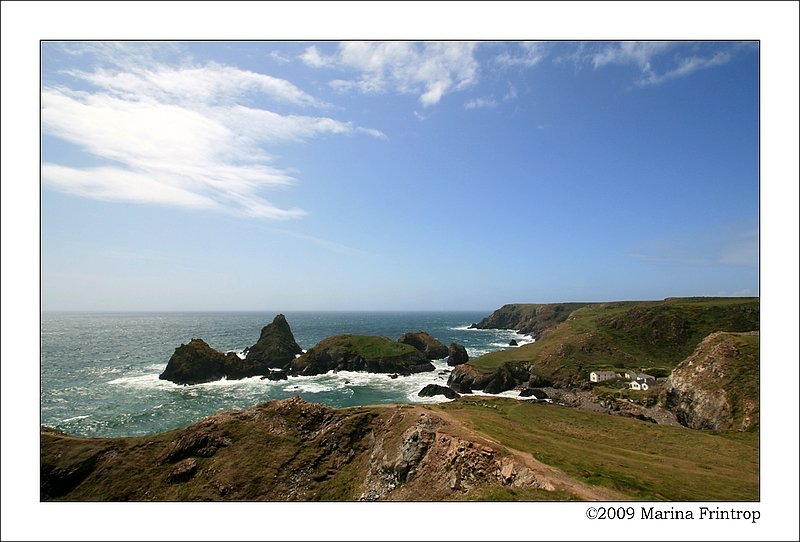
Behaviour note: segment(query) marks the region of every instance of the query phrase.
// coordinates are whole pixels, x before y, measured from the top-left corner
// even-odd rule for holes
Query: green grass
[[[600,303],[585,306],[573,312],[569,319],[550,329],[536,342],[518,348],[490,353],[470,361],[472,365],[484,371],[493,371],[506,362],[524,362],[530,364],[538,374],[566,383],[575,383],[586,380],[591,370],[606,368],[642,370],[651,369],[660,373],[667,372],[690,354],[703,338],[716,331],[741,332],[759,330],[759,298],[676,298],[661,301]]]
[[[474,429],[495,438],[502,444],[515,449],[531,453],[533,457],[589,484],[601,486],[620,492],[636,500],[708,501],[725,500],[758,500],[758,432],[740,433],[733,435],[652,424],[633,419],[550,405],[533,404],[503,399],[463,398],[458,401],[438,406],[452,413]]]
[[[330,338],[323,342],[330,341],[328,345],[345,348],[353,351],[365,358],[370,359],[389,359],[413,354],[418,351],[412,346],[394,341],[386,337],[376,336],[354,335],[347,334]]]

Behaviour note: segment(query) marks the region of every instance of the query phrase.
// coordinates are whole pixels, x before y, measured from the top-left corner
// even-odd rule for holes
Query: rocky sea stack
[[[406,344],[412,346],[424,354],[427,360],[434,360],[444,358],[448,356],[448,348],[442,343],[423,330],[413,333],[404,333],[398,340],[399,343]]]
[[[169,361],[165,370],[158,378],[186,385],[215,381],[224,378],[233,380],[263,375],[271,380],[285,378],[285,373],[270,369],[286,369],[302,350],[295,341],[285,317],[279,313],[271,323],[263,328],[258,342],[249,349],[245,360],[232,352],[224,354],[212,348],[203,339],[192,339],[189,344],[183,344],[177,348]]]
[[[449,345],[447,363],[450,366],[455,366],[463,364],[469,362],[469,357],[467,352],[464,346],[454,342]]]
[[[179,346],[171,357],[164,372],[160,375],[159,379],[172,381],[178,384],[196,384],[219,380],[228,376],[229,366],[233,366],[242,361],[235,353],[224,354],[212,348],[204,340],[195,338],[188,343]]]
[[[283,314],[278,314],[271,323],[263,328],[258,342],[249,349],[246,357],[246,361],[271,369],[284,369],[288,368],[297,355],[302,353],[301,347],[297,344],[287,321]]]
[[[434,370],[435,368],[421,351],[412,346],[394,341],[385,337],[346,334],[327,338],[293,361],[291,367],[291,374],[308,376],[326,373],[331,370],[364,371],[376,373],[395,373],[403,375]]]

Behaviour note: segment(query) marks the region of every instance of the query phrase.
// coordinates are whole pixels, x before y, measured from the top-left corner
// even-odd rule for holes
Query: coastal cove
[[[264,401],[300,396],[307,401],[342,407],[392,403],[428,403],[446,401],[443,396],[419,397],[418,392],[428,384],[445,384],[452,368],[443,360],[434,361],[435,371],[391,379],[389,375],[346,371],[313,376],[300,376],[277,382],[254,377],[237,380],[223,380],[188,386],[178,385],[158,378],[176,348],[194,338],[201,338],[221,352],[240,352],[255,342],[262,327],[272,321],[277,311],[261,312],[89,313],[42,313],[41,340],[41,423],[78,436],[97,437],[115,437],[150,434],[186,426],[220,410],[246,408]],[[289,312],[284,313],[298,343],[305,351],[328,336],[346,333],[385,336],[397,340],[403,333],[425,330],[444,343],[456,342],[465,346],[471,359],[492,351],[512,348],[508,343],[513,339],[522,345],[532,342],[531,336],[501,329],[469,329],[470,325],[487,316],[491,311],[457,312]]]

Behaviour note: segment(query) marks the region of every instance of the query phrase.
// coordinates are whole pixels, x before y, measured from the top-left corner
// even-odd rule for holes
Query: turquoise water
[[[291,377],[286,381],[274,382],[257,377],[236,381],[222,381],[184,387],[158,378],[176,347],[194,338],[201,338],[220,351],[240,351],[256,342],[263,326],[271,322],[276,313],[218,313],[46,313],[42,315],[41,348],[41,423],[76,435],[104,437],[148,434],[185,426],[219,410],[248,407],[263,401],[298,395],[306,400],[338,407],[385,403],[432,402],[444,401],[444,397],[420,398],[416,393],[428,383],[446,383],[448,368],[444,360],[434,362],[436,371],[391,379],[385,374],[341,372],[309,377]],[[468,325],[485,317],[487,313],[469,312],[380,313],[331,312],[285,312],[286,317],[297,341],[304,350],[326,337],[344,333],[380,335],[396,339],[404,332],[425,330],[445,344],[456,342],[463,344],[472,358],[490,351],[506,348],[512,337],[522,344],[532,339],[509,330],[467,330]]]

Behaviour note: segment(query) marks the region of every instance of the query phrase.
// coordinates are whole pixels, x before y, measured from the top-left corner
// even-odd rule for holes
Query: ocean
[[[341,407],[387,403],[425,403],[446,401],[445,397],[421,398],[416,393],[429,383],[446,384],[449,373],[445,360],[434,361],[435,371],[391,379],[388,375],[343,371],[308,377],[303,376],[275,382],[258,377],[185,386],[158,379],[175,349],[193,338],[203,338],[211,347],[224,352],[239,352],[258,341],[261,329],[272,321],[276,313],[259,312],[157,313],[43,313],[41,320],[41,423],[75,435],[90,437],[113,437],[152,434],[186,426],[220,410],[247,408],[263,401],[299,396],[305,400]],[[349,333],[385,336],[396,340],[402,333],[425,330],[446,345],[456,342],[464,345],[471,359],[488,352],[506,348],[513,337],[521,345],[532,341],[531,337],[508,330],[486,330],[468,329],[469,325],[488,315],[483,312],[284,312],[298,345],[306,350],[328,336]]]

